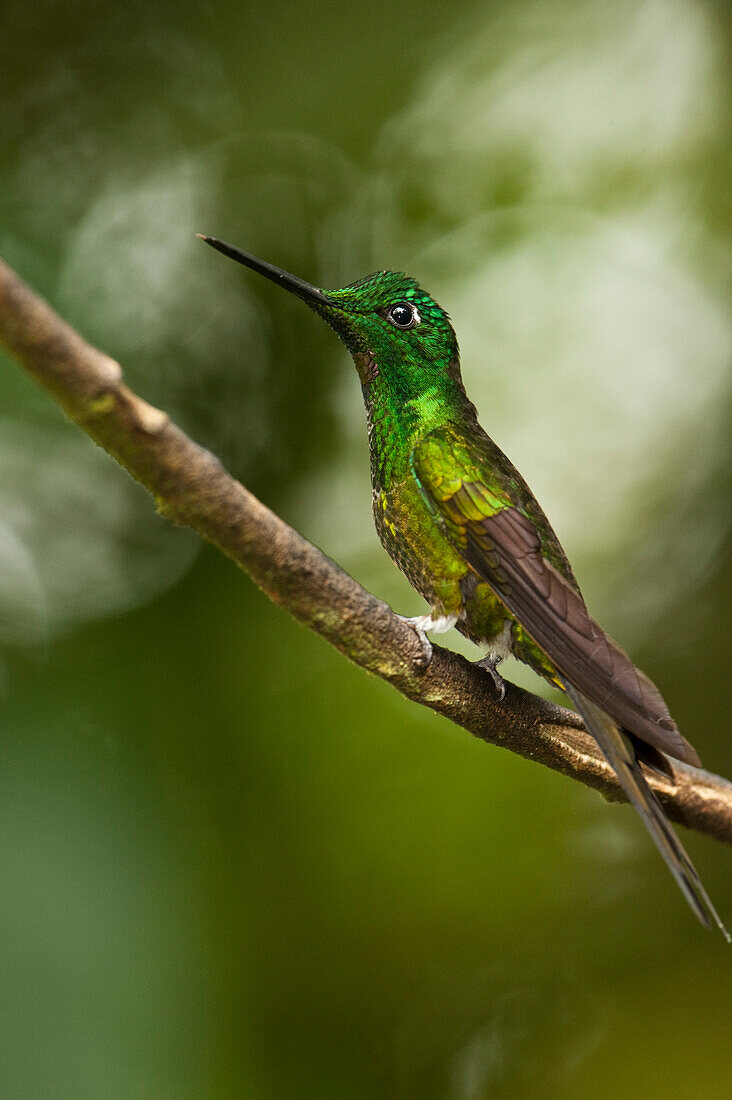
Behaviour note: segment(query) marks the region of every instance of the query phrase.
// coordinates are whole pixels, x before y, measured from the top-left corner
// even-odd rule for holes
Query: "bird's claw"
[[[498,660],[494,657],[488,655],[475,663],[475,667],[479,667],[489,674],[493,682],[499,701],[504,700],[506,693],[506,683],[497,670]]]
[[[399,616],[402,620],[413,629],[417,636],[422,647],[422,654],[415,659],[415,664],[420,668],[426,670],[431,663],[433,656],[433,647],[427,635],[426,630],[430,621],[430,616],[425,616],[409,617]]]
[[[458,616],[439,616],[435,619],[430,615],[423,616],[409,617],[399,616],[405,623],[412,627],[419,639],[422,647],[422,655],[414,661],[419,668],[427,669],[431,663],[433,656],[433,648],[426,632],[443,633],[452,628],[457,621]]]

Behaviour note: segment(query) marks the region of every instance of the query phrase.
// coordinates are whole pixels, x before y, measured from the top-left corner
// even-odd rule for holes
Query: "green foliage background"
[[[724,5],[678,0],[603,5],[586,0],[441,5],[372,3],[37,3],[0,12],[0,252],[84,334],[122,362],[131,385],[168,410],[266,501],[402,613],[421,609],[371,531],[366,443],[358,387],[346,354],[306,310],[196,243],[195,231],[217,234],[327,287],[383,266],[410,270],[450,309],[463,346],[466,380],[486,426],[517,462],[556,523],[594,610],[662,687],[681,728],[711,769],[730,774],[728,485],[729,29]],[[156,516],[144,494],[72,427],[5,357],[0,360],[0,1074],[7,1097],[642,1097],[718,1097],[730,1089],[732,958],[721,939],[698,928],[632,814],[555,775],[478,742],[369,679],[276,609],[226,562]],[[692,834],[687,845],[724,919],[732,923],[732,854]]]

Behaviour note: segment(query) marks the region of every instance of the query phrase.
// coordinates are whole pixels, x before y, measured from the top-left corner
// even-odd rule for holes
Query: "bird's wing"
[[[430,434],[415,447],[411,457],[412,471],[438,524],[479,576],[485,580],[555,665],[567,691],[615,773],[630,803],[637,811],[695,914],[707,928],[712,922],[730,939],[690,860],[643,775],[627,730],[666,754],[697,764],[695,751],[679,734],[657,689],[589,615],[578,590],[544,555],[540,533],[525,513],[525,488],[503,478],[492,481],[480,444],[472,444],[451,429]]]
[[[411,457],[411,466],[427,503],[440,526],[478,576],[486,581],[521,625],[549,657],[563,678],[626,730],[673,758],[699,765],[697,753],[679,733],[657,688],[590,616],[579,592],[543,554],[541,536],[523,509],[520,497],[507,484],[493,482],[480,446],[449,428],[433,432],[416,444]]]

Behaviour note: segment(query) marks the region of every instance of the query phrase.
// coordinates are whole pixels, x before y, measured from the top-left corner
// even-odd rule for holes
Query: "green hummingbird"
[[[432,652],[426,633],[440,633],[454,627],[487,652],[480,663],[493,677],[500,698],[506,689],[495,668],[510,653],[568,694],[614,771],[695,914],[707,928],[713,922],[730,939],[694,867],[643,774],[638,760],[673,776],[668,757],[698,766],[699,756],[679,732],[658,689],[590,616],[567,558],[545,514],[521,475],[479,424],[476,409],[467,396],[461,378],[458,342],[447,313],[409,275],[381,270],[338,290],[323,290],[216,238],[199,235],[207,244],[298,296],[332,327],[355,360],[367,414],[375,525],[383,546],[431,608],[428,615],[408,620],[420,635],[428,662]]]

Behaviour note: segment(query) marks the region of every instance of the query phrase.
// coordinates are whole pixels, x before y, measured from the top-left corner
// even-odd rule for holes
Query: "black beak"
[[[291,274],[251,255],[233,246],[212,237],[201,234],[196,234],[199,238],[220,252],[255,271],[299,297],[305,301],[310,303],[332,307],[334,305],[321,290]]]

